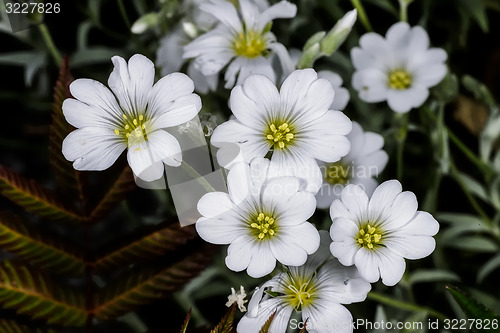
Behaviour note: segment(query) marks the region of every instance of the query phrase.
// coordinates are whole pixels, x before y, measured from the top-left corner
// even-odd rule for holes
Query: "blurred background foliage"
[[[206,332],[217,324],[226,312],[225,303],[231,287],[242,285],[249,291],[264,281],[229,271],[224,264],[225,248],[209,246],[200,240],[192,227],[180,228],[169,192],[145,190],[136,187],[129,169],[123,159],[105,172],[75,172],[59,151],[62,140],[71,129],[62,116],[61,103],[69,94],[67,84],[74,78],[91,78],[105,83],[112,68],[110,59],[114,54],[127,58],[138,52],[155,60],[160,38],[174,28],[184,14],[179,0],[82,0],[61,2],[61,13],[43,16],[43,24],[12,34],[2,8],[0,55],[0,96],[2,117],[5,121],[0,137],[0,332],[178,332],[190,308],[191,316],[188,330]],[[403,187],[417,194],[421,210],[432,212],[441,224],[436,250],[430,258],[407,264],[407,272],[400,284],[390,289],[376,283],[366,302],[348,306],[355,318],[424,322],[424,329],[404,332],[427,332],[426,324],[429,319],[494,317],[500,310],[500,152],[498,141],[500,130],[500,38],[500,2],[496,0],[415,0],[408,5],[408,20],[411,25],[421,25],[428,31],[432,45],[447,50],[450,74],[432,92],[431,98],[418,110],[410,111],[409,124],[401,124],[385,104],[366,104],[358,99],[350,84],[353,69],[348,51],[358,44],[360,36],[370,30],[383,34],[400,16],[400,2],[392,0],[294,0],[299,10],[295,19],[274,21],[273,31],[287,48],[302,49],[308,38],[319,31],[327,31],[354,5],[365,7],[367,20],[360,18],[345,43],[333,55],[319,59],[314,66],[316,70],[327,69],[340,73],[351,93],[351,101],[344,112],[368,130],[384,134],[390,161],[380,180],[394,178],[401,171]],[[203,112],[216,115],[219,124],[231,115],[226,103],[230,92],[219,85],[218,91],[203,96]],[[328,212],[318,211],[311,220],[320,228],[329,229]],[[402,170],[397,170],[396,148],[400,140],[405,141]],[[147,22],[147,28],[139,34],[130,32],[134,22]]]

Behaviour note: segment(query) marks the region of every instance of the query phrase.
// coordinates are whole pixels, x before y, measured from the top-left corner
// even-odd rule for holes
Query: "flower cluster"
[[[203,93],[216,90],[219,73],[225,69],[225,88],[232,88],[228,105],[233,115],[217,127],[212,115],[206,133],[212,145],[219,148],[220,165],[227,166],[227,192],[211,191],[199,199],[196,229],[200,237],[209,243],[227,245],[226,267],[234,271],[246,271],[249,276],[259,278],[275,272],[274,276],[254,293],[248,305],[248,311],[238,325],[238,332],[257,332],[272,314],[276,313],[271,332],[285,332],[292,312],[300,312],[309,332],[352,332],[352,315],[344,305],[364,301],[373,284],[380,279],[384,285],[393,286],[401,280],[405,269],[405,259],[421,259],[433,252],[439,224],[429,213],[417,210],[417,198],[412,192],[403,191],[399,180],[388,180],[379,185],[376,179],[388,163],[388,154],[383,150],[384,136],[364,130],[358,122],[352,122],[346,114],[350,96],[339,75],[328,70],[294,69],[292,57],[270,30],[273,19],[295,17],[297,7],[285,0],[271,6],[265,1],[241,0],[237,1],[211,0],[199,4],[199,12],[163,39],[157,55],[163,74],[170,73],[154,83],[154,64],[143,55],[135,55],[127,62],[119,56],[112,57],[114,68],[108,80],[109,89],[97,81],[79,78],[70,85],[73,97],[64,101],[63,110],[67,121],[77,128],[63,141],[63,154],[79,170],[102,170],[108,168],[126,148],[129,165],[137,177],[149,181],[163,177],[163,165],[180,166],[182,159],[181,145],[167,129],[180,125],[182,134],[192,127],[190,122],[201,110],[201,101],[194,88]],[[355,69],[351,84],[364,102],[386,101],[392,110],[401,114],[422,105],[429,96],[428,89],[440,82],[446,73],[444,50],[430,48],[427,34],[423,29],[400,22],[391,27],[384,38],[375,33],[366,33],[350,54]],[[309,41],[298,65],[319,56],[327,49],[335,49],[350,30],[356,14],[354,10],[349,15],[349,29],[338,28],[321,39]],[[330,208],[329,233],[314,219],[316,208]],[[228,144],[238,147],[241,158],[233,163],[222,163],[224,149]],[[236,301],[243,312],[246,294],[243,288],[229,296],[228,306]],[[197,82],[179,72],[184,61],[190,61],[187,73]],[[272,63],[277,55],[282,65],[279,69]],[[277,261],[284,266],[277,270]]]

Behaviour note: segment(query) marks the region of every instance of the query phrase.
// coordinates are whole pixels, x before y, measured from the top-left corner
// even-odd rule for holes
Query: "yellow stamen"
[[[265,238],[269,238],[275,235],[276,231],[275,219],[272,217],[261,212],[252,220],[251,220],[249,225],[253,234],[260,240]]]
[[[380,245],[382,237],[381,231],[379,230],[375,227],[369,224],[367,224],[359,230],[358,234],[356,237],[356,242],[361,246],[367,248],[371,250],[376,246]]]
[[[389,74],[388,83],[389,87],[393,89],[402,90],[408,89],[411,86],[412,82],[412,78],[410,74],[406,71],[404,70],[395,70]]]
[[[271,123],[265,135],[266,140],[268,140],[269,144],[275,149],[284,149],[288,143],[290,143],[295,137],[294,133],[289,133],[292,129],[289,124],[285,122],[276,127],[275,123]]]

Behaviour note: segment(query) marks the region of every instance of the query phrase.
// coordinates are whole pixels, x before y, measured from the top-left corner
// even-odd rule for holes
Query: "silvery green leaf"
[[[452,272],[447,270],[433,269],[422,269],[416,271],[411,274],[409,280],[409,284],[421,283],[430,282],[438,282],[442,281],[446,282],[453,281],[453,282],[460,281],[460,277],[456,274]]]
[[[488,238],[481,236],[466,236],[460,237],[455,239],[452,243],[448,244],[448,246],[454,248],[466,251],[474,252],[489,253],[498,252],[499,250],[498,245],[492,240]]]
[[[477,274],[477,282],[480,283],[491,273],[500,267],[500,254],[497,254],[497,255],[493,257],[484,264],[479,270]]]
[[[466,174],[461,172],[458,172],[459,175],[463,183],[467,188],[469,190],[475,195],[479,198],[486,202],[490,202],[490,199],[488,194],[485,188],[478,181]]]
[[[81,66],[89,65],[99,63],[108,63],[110,60],[110,58],[117,54],[120,54],[121,51],[117,49],[100,46],[89,48],[82,50],[80,50],[73,54],[70,59],[70,63],[73,68]]]

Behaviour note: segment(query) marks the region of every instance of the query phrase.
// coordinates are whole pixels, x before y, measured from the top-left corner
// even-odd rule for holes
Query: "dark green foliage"
[[[459,305],[462,310],[467,318],[473,320],[480,320],[484,323],[488,322],[490,327],[487,331],[490,332],[500,332],[500,328],[495,324],[492,328],[490,323],[494,322],[499,323],[500,321],[500,317],[491,310],[487,308],[482,304],[472,297],[468,295],[458,288],[453,286],[447,286],[446,288],[448,291]],[[473,324],[470,329],[474,332],[484,332]]]
[[[119,277],[117,283],[110,284],[98,293],[95,304],[95,308],[92,311],[98,319],[105,320],[113,319],[144,304],[148,303],[155,299],[162,298],[179,289],[188,281],[199,274],[211,260],[214,253],[214,246],[204,245],[192,250],[186,255],[176,255],[177,260],[167,265],[163,265],[162,269],[154,268],[140,268],[137,270],[127,271],[124,275]]]
[[[72,222],[79,221],[83,219],[51,191],[45,188],[33,180],[26,178],[14,171],[0,165],[0,194],[22,207],[29,212],[44,218],[57,221]]]
[[[15,266],[8,262],[3,262],[0,266],[0,302],[3,308],[15,309],[18,314],[26,315],[34,319],[43,319],[50,324],[56,324],[64,326],[82,326],[86,323],[87,313],[84,307],[84,300],[82,294],[78,294],[70,290],[65,290],[61,288],[42,272],[34,270],[26,266]]]
[[[0,248],[6,251],[13,253],[34,265],[45,269],[49,269],[57,273],[62,274],[69,273],[73,275],[80,275],[85,269],[86,262],[78,255],[72,253],[64,247],[58,244],[56,245],[54,240],[44,238],[33,228],[27,225],[20,219],[10,214],[0,212]]]
[[[56,331],[49,329],[35,328],[31,328],[27,326],[18,324],[16,321],[12,320],[0,319],[0,332],[5,333],[56,333]]]
[[[237,304],[234,302],[228,311],[215,328],[211,330],[211,333],[231,333],[235,332],[235,330],[233,326],[234,316]]]

